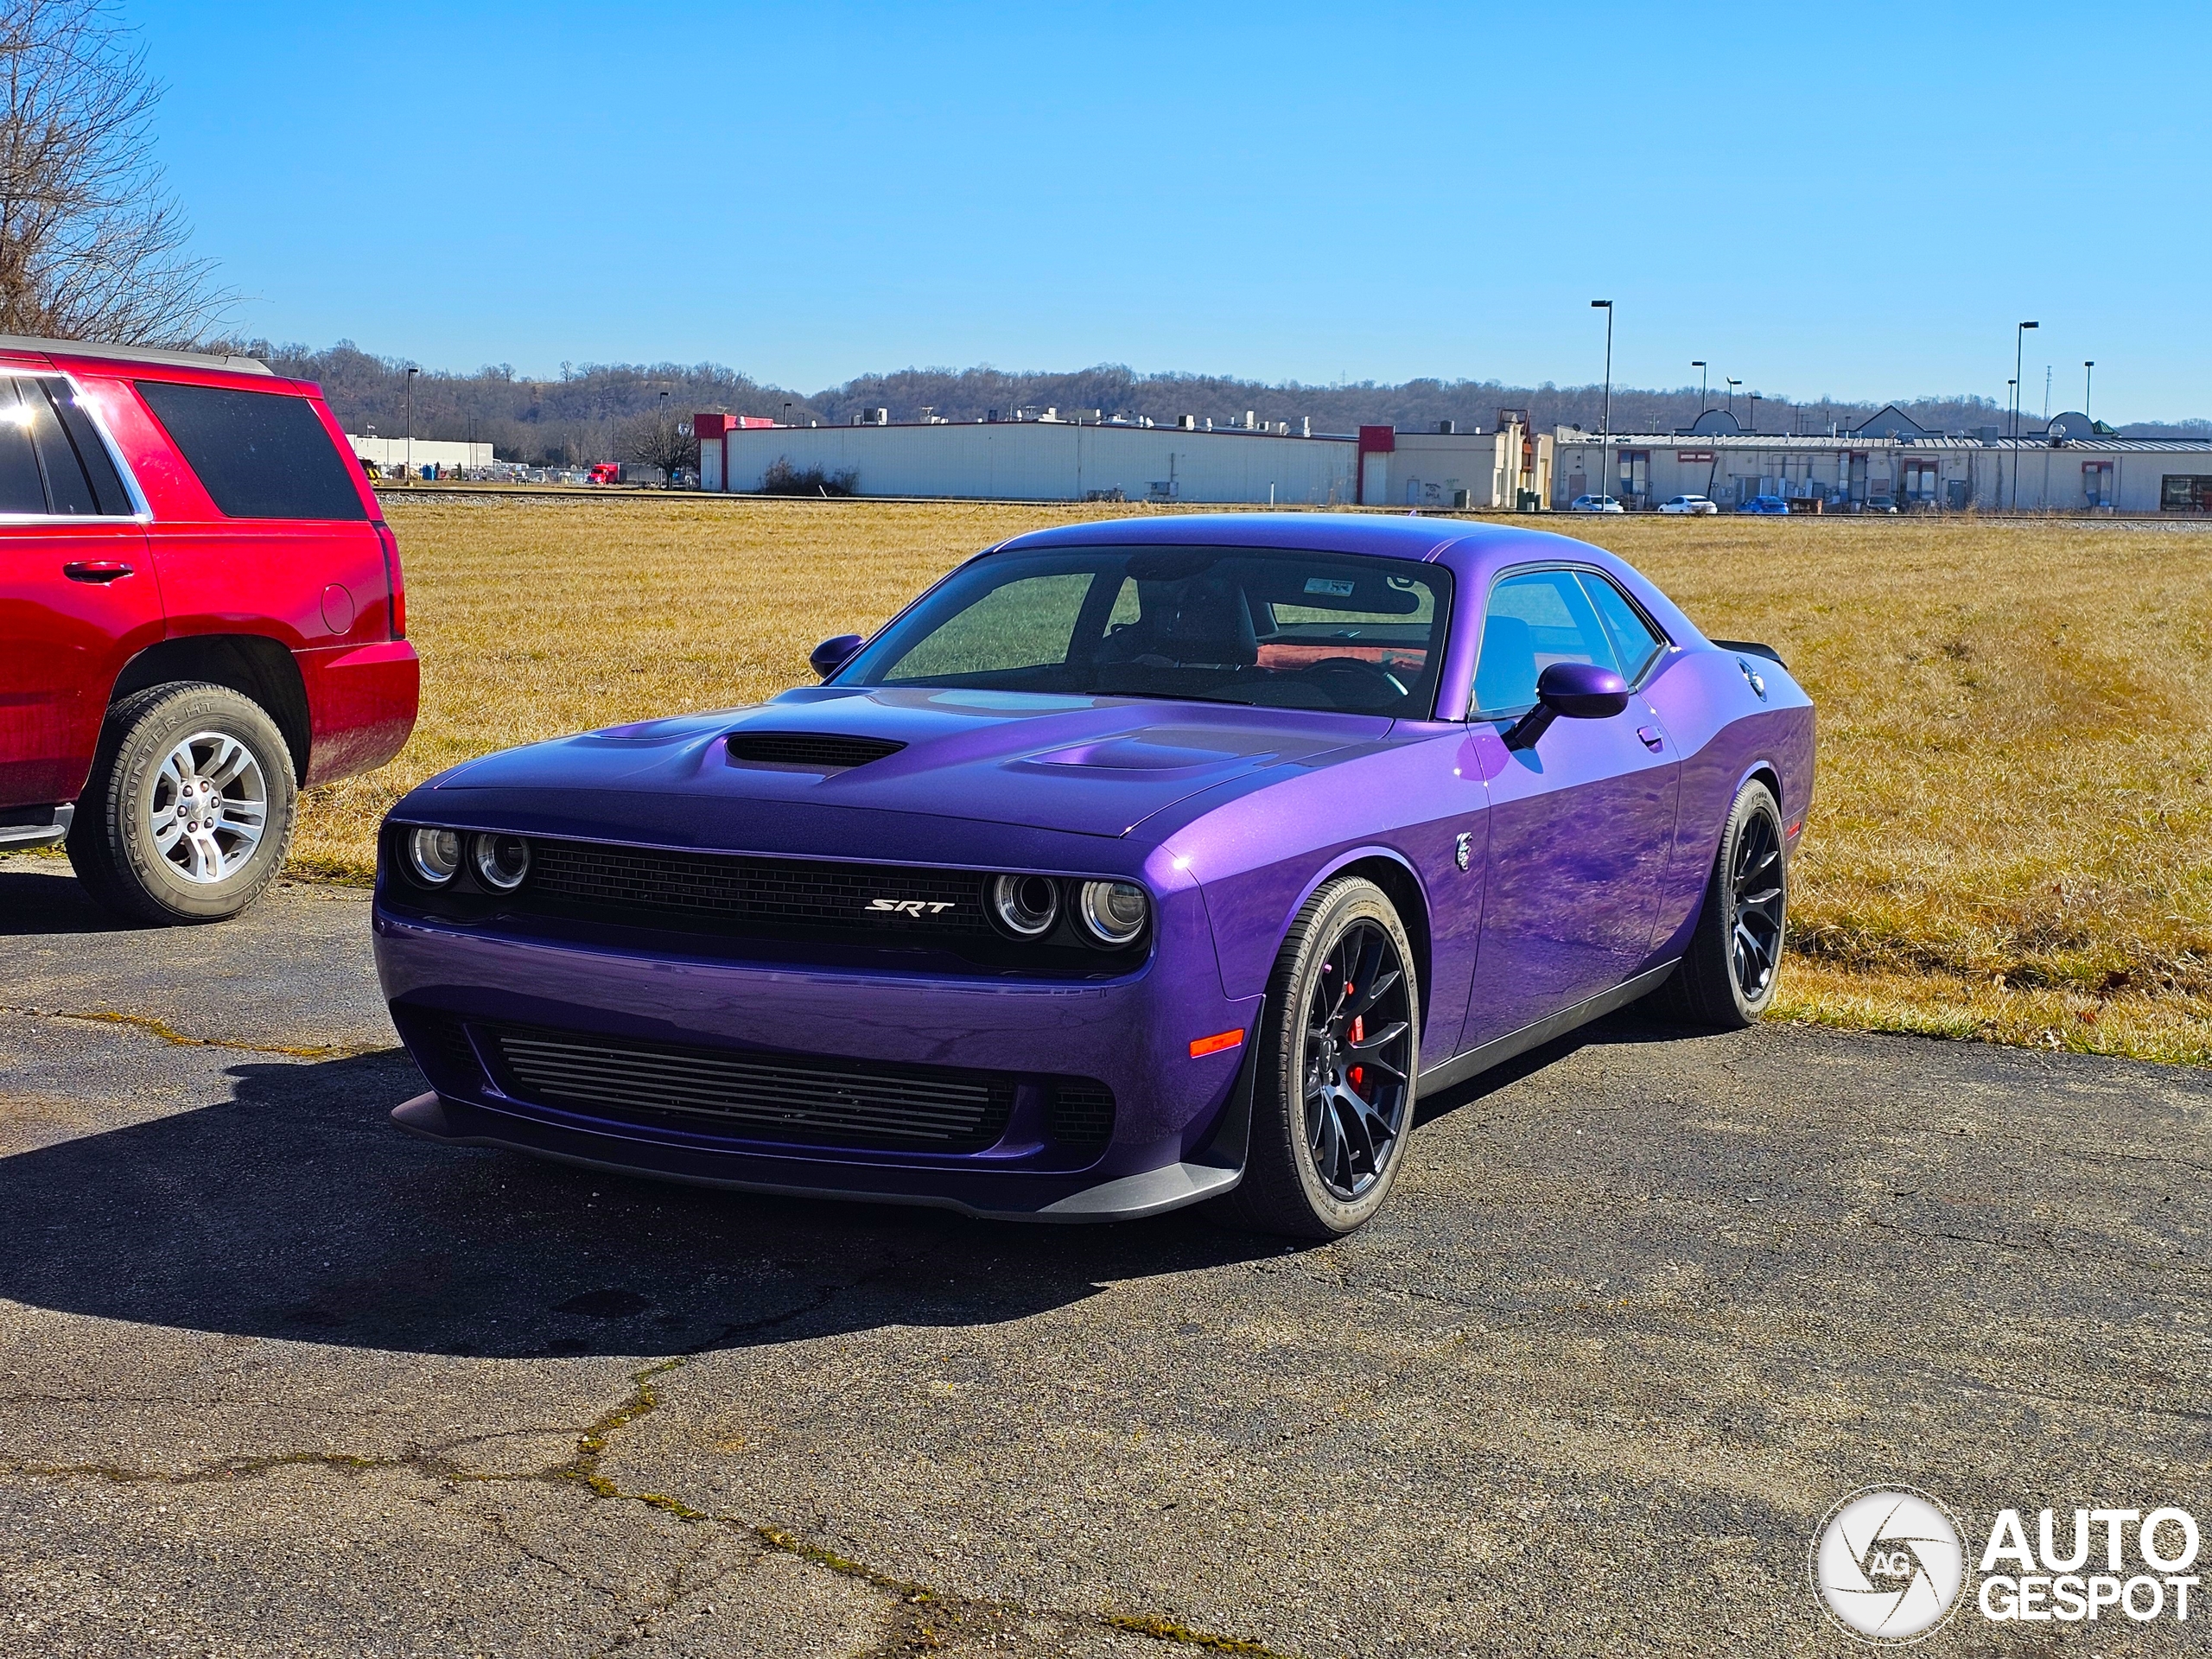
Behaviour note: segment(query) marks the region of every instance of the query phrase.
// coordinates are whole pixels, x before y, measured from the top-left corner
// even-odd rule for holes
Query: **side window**
[[[1623,677],[1631,684],[1636,683],[1664,647],[1664,643],[1626,597],[1608,578],[1587,571],[1580,573],[1581,583],[1605,625]]]
[[[1597,613],[1573,573],[1562,569],[1524,573],[1506,578],[1493,587],[1485,613],[1475,682],[1476,714],[1482,715],[1518,715],[1535,705],[1537,681],[1542,669],[1556,662],[1589,663],[1618,671],[1619,663]]]
[[[136,387],[204,485],[219,512],[232,518],[365,519],[367,516],[354,482],[357,466],[341,454],[309,402],[297,394],[140,380]]]
[[[47,498],[32,441],[33,408],[22,401],[21,381],[0,378],[0,513],[43,515],[48,512]]]
[[[47,459],[49,484],[54,488],[56,512],[85,512],[106,516],[128,516],[134,507],[113,461],[92,423],[79,402],[75,388],[66,380],[47,378],[35,382],[59,424],[51,447],[42,429],[38,440],[41,458]],[[57,467],[73,480],[81,474],[83,493],[76,498],[90,503],[81,507],[61,505],[62,489],[53,483]]]

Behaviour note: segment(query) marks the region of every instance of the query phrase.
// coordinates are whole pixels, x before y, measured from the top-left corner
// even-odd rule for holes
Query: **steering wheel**
[[[1392,672],[1377,664],[1353,657],[1333,657],[1318,660],[1302,670],[1300,677],[1318,682],[1338,704],[1354,708],[1372,707],[1401,700],[1408,695],[1408,689]]]

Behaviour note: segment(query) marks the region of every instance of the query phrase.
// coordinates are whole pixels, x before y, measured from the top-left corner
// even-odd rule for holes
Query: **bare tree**
[[[680,423],[665,409],[624,422],[616,437],[620,458],[661,468],[671,488],[681,472],[698,467],[698,448],[687,421]]]
[[[152,114],[163,90],[147,71],[143,49],[108,0],[0,0],[0,333],[139,344],[189,345],[206,336],[231,297],[209,288],[212,262],[188,255],[189,228],[153,154]]]

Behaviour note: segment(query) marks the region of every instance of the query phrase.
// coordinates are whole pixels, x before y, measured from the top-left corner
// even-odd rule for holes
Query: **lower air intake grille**
[[[412,1009],[395,1005],[391,1011],[394,1022],[414,1059],[432,1085],[458,1091],[479,1089],[483,1082],[482,1067],[458,1017],[435,1010]]]
[[[766,925],[880,938],[903,932],[991,936],[982,907],[982,876],[969,873],[674,851],[534,839],[532,877],[515,902],[528,906],[549,899],[604,910],[650,911],[699,919],[719,917],[725,925]]]
[[[495,1029],[493,1039],[507,1075],[502,1084],[518,1098],[604,1117],[641,1118],[747,1138],[823,1146],[877,1147],[949,1152],[976,1151],[994,1144],[1003,1132],[1014,1097],[1013,1078],[1001,1074],[672,1046],[510,1027]]]
[[[1062,1079],[1055,1085],[1048,1121],[1048,1135],[1052,1141],[1076,1147],[1102,1147],[1111,1138],[1115,1119],[1115,1101],[1111,1091],[1105,1084],[1089,1079]]]
[[[842,770],[862,765],[899,752],[906,745],[894,741],[826,734],[781,733],[733,734],[726,740],[726,757],[731,764],[778,766],[822,771]]]

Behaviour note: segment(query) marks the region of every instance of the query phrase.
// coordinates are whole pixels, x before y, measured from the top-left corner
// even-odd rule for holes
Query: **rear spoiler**
[[[1761,643],[1714,639],[1709,642],[1720,650],[1756,656],[1772,662],[1786,670],[1788,665],[1776,648]]]

